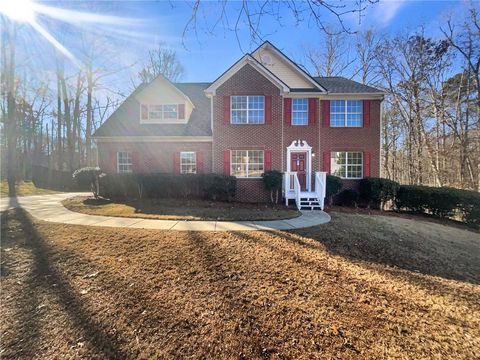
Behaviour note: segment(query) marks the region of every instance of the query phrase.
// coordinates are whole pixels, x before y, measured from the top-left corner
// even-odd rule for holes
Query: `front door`
[[[306,155],[305,151],[300,153],[291,153],[291,171],[293,172],[297,172],[297,174],[300,184],[301,190],[304,191],[306,190]]]

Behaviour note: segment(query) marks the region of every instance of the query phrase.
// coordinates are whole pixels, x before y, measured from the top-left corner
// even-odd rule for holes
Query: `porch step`
[[[317,197],[309,196],[307,197],[301,197],[300,200],[300,209],[318,210],[322,210],[321,209],[320,203]]]

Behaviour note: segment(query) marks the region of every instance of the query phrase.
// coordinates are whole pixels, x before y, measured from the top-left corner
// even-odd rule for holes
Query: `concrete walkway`
[[[61,203],[64,199],[75,196],[89,196],[91,193],[61,193],[55,194],[20,197],[15,199],[5,198],[0,199],[0,212],[11,208],[20,207],[26,210],[37,219],[56,223],[93,226],[135,228],[188,231],[236,231],[259,230],[288,230],[314,226],[330,222],[330,216],[322,211],[302,211],[302,215],[296,218],[285,220],[263,221],[206,221],[162,220],[103,216],[89,215],[71,211],[65,208]]]

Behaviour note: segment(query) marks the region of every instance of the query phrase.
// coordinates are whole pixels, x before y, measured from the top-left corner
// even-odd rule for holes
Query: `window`
[[[180,173],[183,174],[194,174],[197,172],[196,163],[196,153],[194,152],[181,152],[180,155]]]
[[[264,111],[264,96],[231,96],[231,124],[264,124],[265,120]]]
[[[359,100],[332,100],[330,104],[330,127],[362,127],[363,113],[363,101]]]
[[[148,120],[178,120],[178,104],[166,104],[164,105],[148,105]]]
[[[308,99],[304,98],[300,99],[293,98],[295,99],[292,99],[292,125],[308,125]]]
[[[126,152],[122,151],[123,152],[117,152],[117,172],[120,173],[131,173],[132,171],[132,155],[130,152]]]
[[[264,171],[264,151],[260,150],[231,150],[231,175],[238,177],[248,178],[257,177],[261,177],[261,175]]]
[[[331,171],[332,175],[338,176],[342,178],[349,179],[359,179],[363,177],[363,152],[331,152]]]

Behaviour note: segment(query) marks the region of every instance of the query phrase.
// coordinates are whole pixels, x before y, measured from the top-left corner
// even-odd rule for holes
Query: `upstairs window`
[[[158,122],[184,120],[185,114],[185,104],[141,104],[141,120],[145,122]]]
[[[260,177],[264,171],[264,150],[231,150],[231,175],[242,178],[253,178]]]
[[[180,155],[180,173],[183,174],[194,174],[197,172],[196,157],[196,153],[194,152],[181,152]]]
[[[264,96],[231,96],[231,124],[265,124],[265,100]]]
[[[331,152],[331,174],[346,179],[358,179],[362,178],[363,170],[363,152]]]
[[[292,114],[291,121],[292,125],[308,125],[308,99],[304,98],[298,99],[293,97],[292,102]]]
[[[330,127],[362,127],[363,123],[363,100],[332,100],[330,104]]]
[[[117,172],[120,173],[132,173],[132,156],[131,152],[130,152],[120,151],[122,152],[117,152]]]

